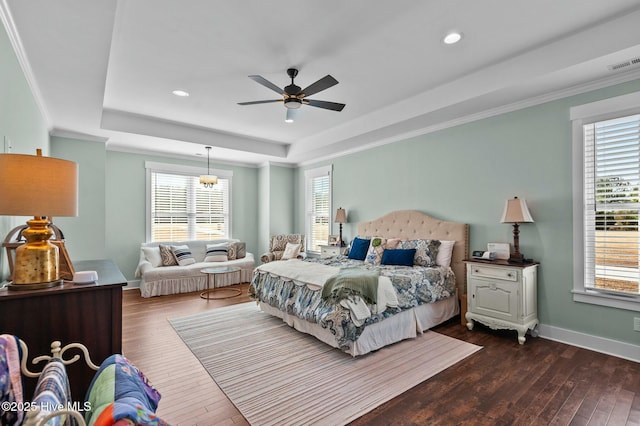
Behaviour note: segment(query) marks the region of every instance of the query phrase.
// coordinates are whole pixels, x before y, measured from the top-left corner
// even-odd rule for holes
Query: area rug
[[[250,302],[212,310],[182,318],[171,319],[170,323],[218,385],[251,425],[339,425],[346,424],[481,349],[481,347],[430,331],[416,338],[397,343],[366,355],[355,358],[291,328],[279,319],[261,312],[254,302]]]

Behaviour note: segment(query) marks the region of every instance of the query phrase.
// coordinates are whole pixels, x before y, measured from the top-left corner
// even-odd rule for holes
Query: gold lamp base
[[[33,289],[35,285],[39,288],[51,287],[58,284],[60,280],[59,275],[59,248],[48,241],[53,234],[49,227],[50,221],[45,217],[34,217],[34,219],[28,221],[29,228],[23,231],[23,235],[26,239],[26,243],[16,248],[15,263],[11,289],[17,289],[21,288],[28,289]]]

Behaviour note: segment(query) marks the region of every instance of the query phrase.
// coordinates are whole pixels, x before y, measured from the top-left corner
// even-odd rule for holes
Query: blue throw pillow
[[[350,248],[348,256],[349,259],[361,260],[365,260],[367,252],[369,248],[370,240],[368,239],[364,239],[356,237],[353,241]]]
[[[416,249],[385,249],[382,256],[381,265],[392,265],[409,266],[413,266]]]

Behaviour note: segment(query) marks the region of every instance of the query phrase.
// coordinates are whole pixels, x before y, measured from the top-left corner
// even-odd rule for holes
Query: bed
[[[357,235],[361,238],[389,240],[422,240],[448,242],[452,248],[449,266],[436,265],[432,267],[372,265],[368,262],[351,259],[347,256],[337,256],[325,259],[308,258],[303,261],[295,259],[264,264],[256,268],[248,291],[263,312],[280,318],[290,326],[354,356],[362,355],[399,341],[415,337],[420,333],[459,314],[459,295],[466,293],[466,277],[464,260],[468,257],[469,239],[469,228],[468,224],[439,220],[418,211],[402,210],[389,213],[377,219],[359,223],[357,227]],[[323,283],[328,277],[353,268],[359,268],[379,274],[378,289],[378,303],[364,303],[361,299],[355,307],[353,303],[322,297]],[[362,310],[363,304],[369,309],[369,317],[363,320],[366,309]],[[388,292],[395,292],[395,299]]]

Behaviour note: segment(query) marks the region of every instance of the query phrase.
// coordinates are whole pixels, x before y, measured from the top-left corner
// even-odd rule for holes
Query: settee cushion
[[[160,252],[158,248],[154,247],[144,247],[143,250],[148,261],[155,267],[160,266],[163,264],[163,260]],[[170,255],[173,257],[173,254]],[[175,257],[174,260],[175,262]]]
[[[228,260],[242,259],[242,258],[246,257],[246,243],[238,241],[233,241],[229,243],[228,250]]]
[[[177,263],[181,266],[185,266],[190,265],[196,263],[195,258],[194,258],[188,245],[178,245],[176,246],[172,246],[172,251],[176,259]]]
[[[230,259],[228,259],[228,251],[229,243],[218,243],[216,244],[207,244],[206,247],[207,251],[206,252],[206,256],[204,260],[206,262],[225,262]]]
[[[167,245],[160,244],[158,247],[162,261],[161,266],[169,266],[178,265],[174,255],[171,249],[171,246]],[[154,247],[147,247],[150,249],[154,249]]]

